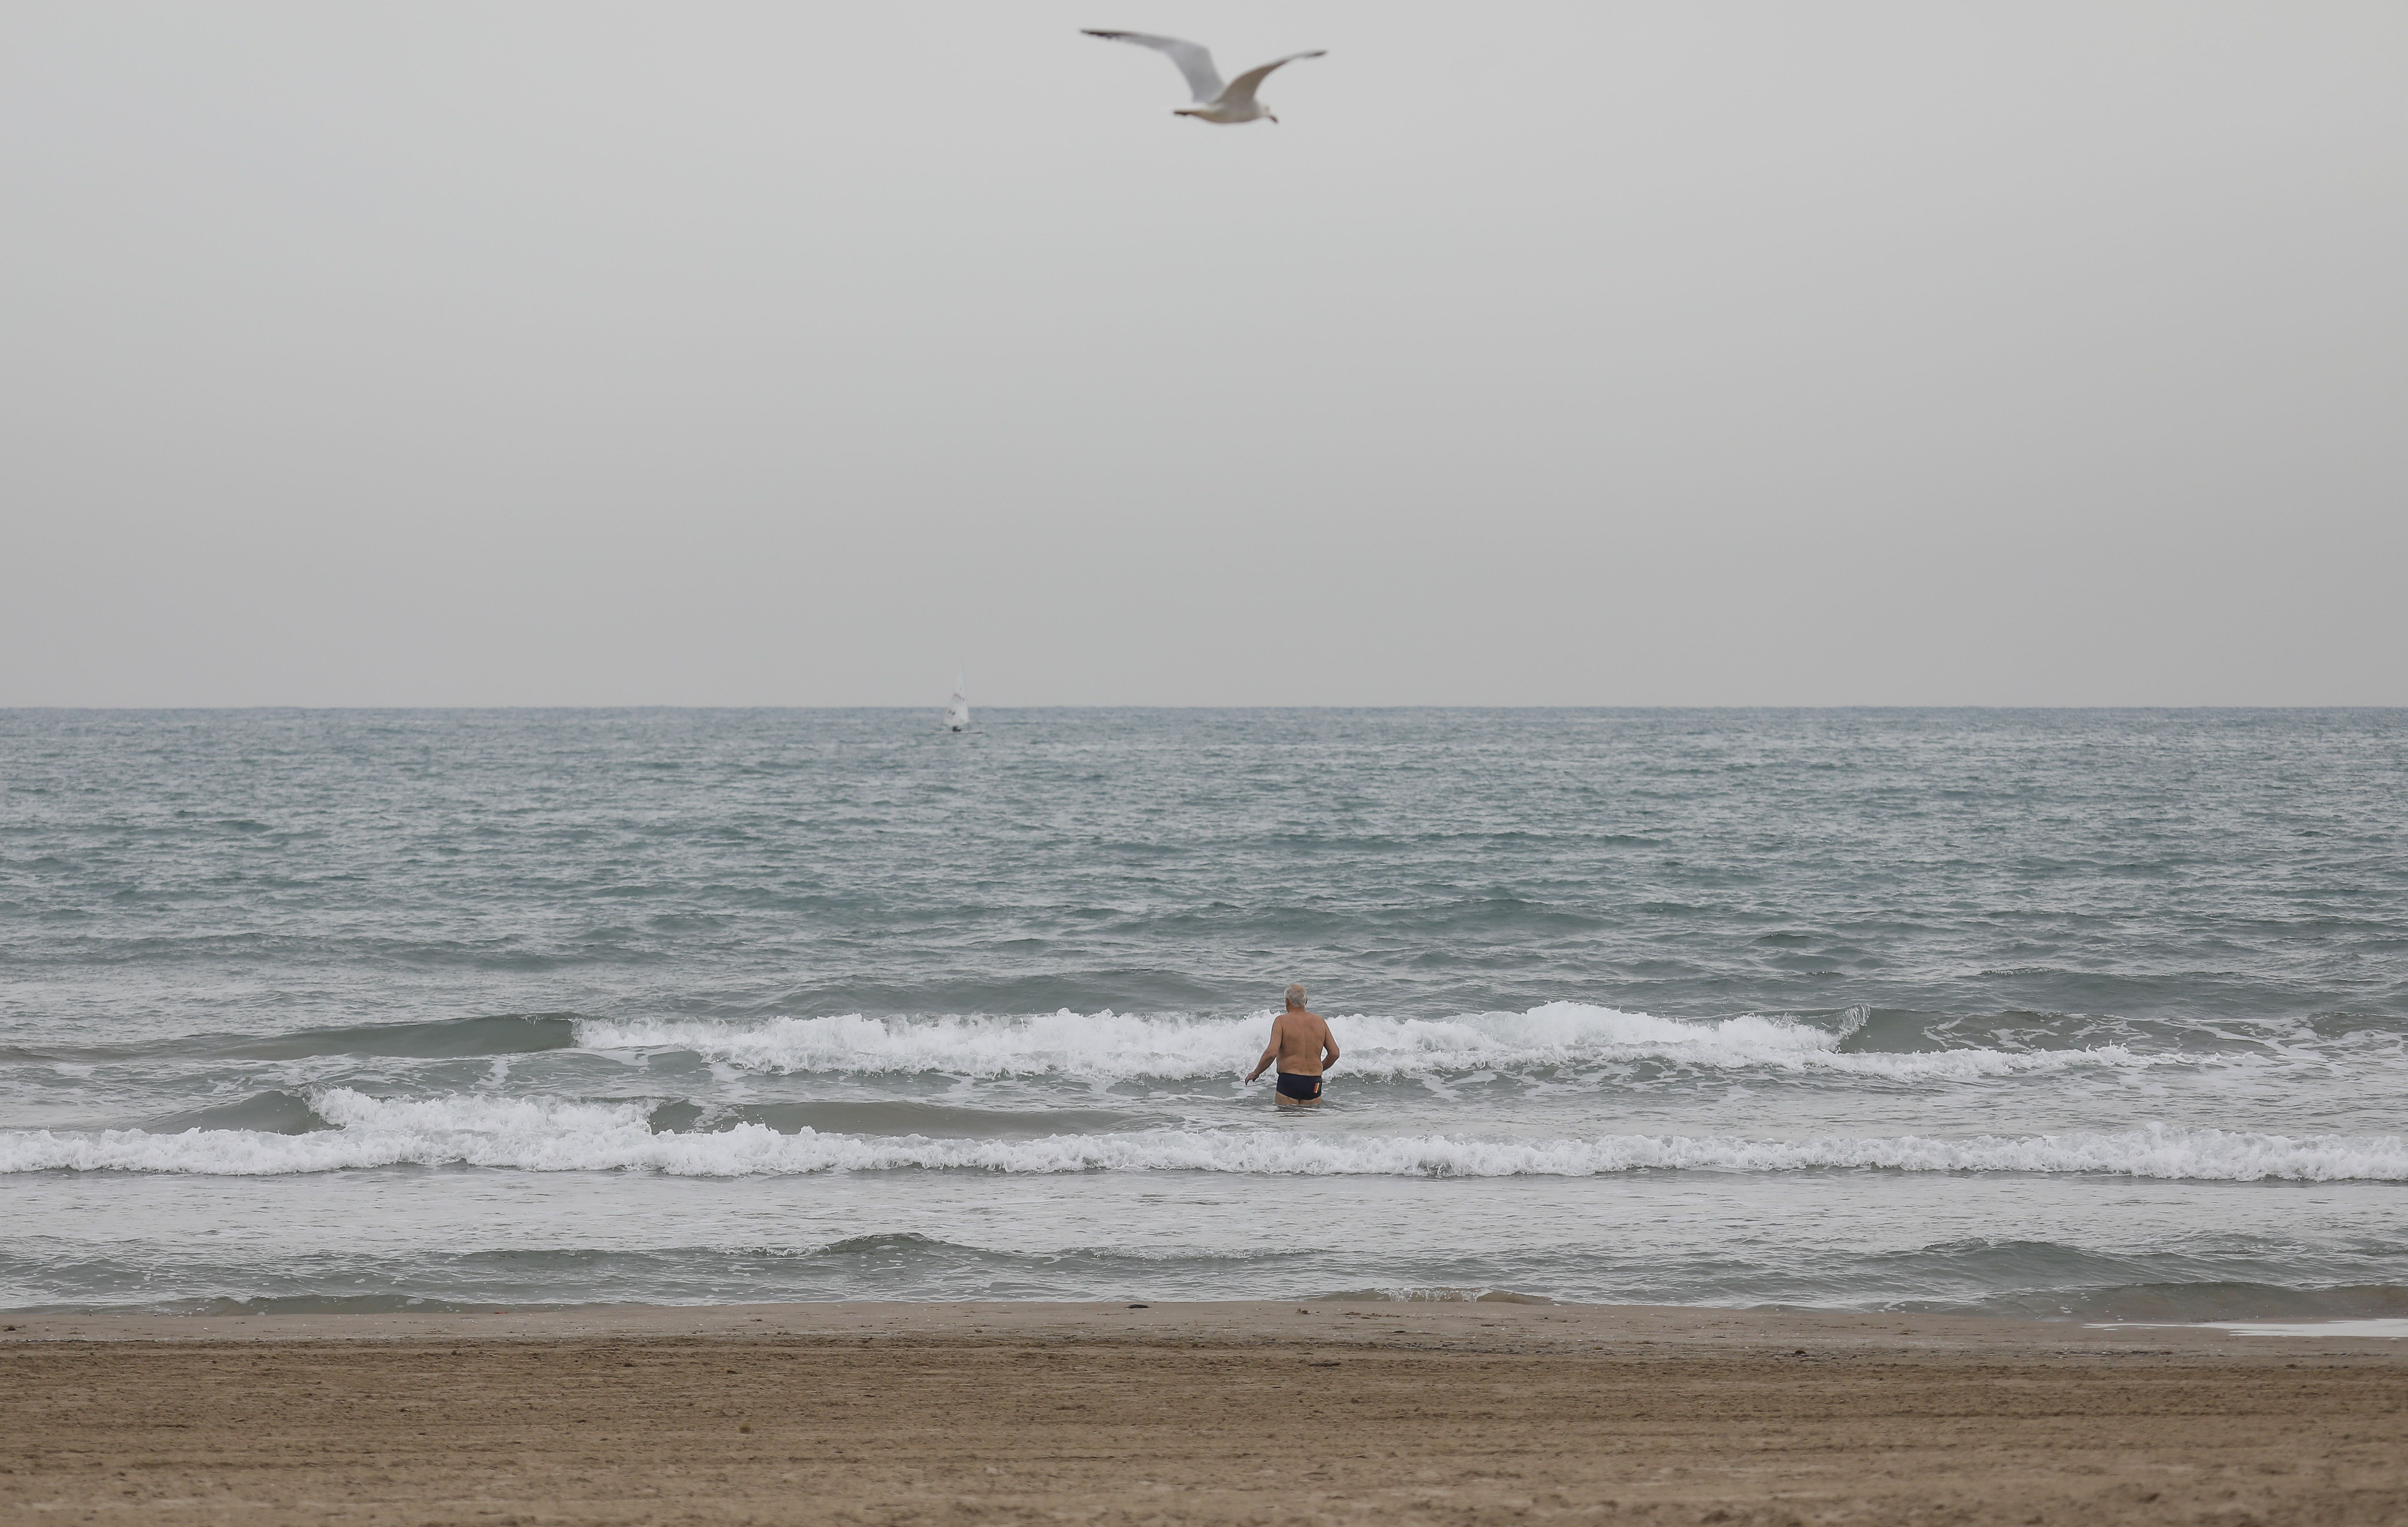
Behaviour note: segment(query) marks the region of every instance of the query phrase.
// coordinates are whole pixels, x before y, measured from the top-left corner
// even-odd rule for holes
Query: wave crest
[[[1792,1171],[1818,1169],[2071,1174],[2220,1180],[2408,1180],[2408,1145],[2399,1136],[2293,1136],[2169,1127],[2024,1136],[1823,1138],[1783,1141],[1718,1136],[1634,1135],[1551,1139],[1304,1135],[1285,1129],[1167,1129],[1010,1139],[781,1134],[753,1122],[709,1135],[654,1134],[644,1105],[462,1096],[385,1101],[337,1087],[310,1100],[333,1130],[293,1135],[244,1130],[196,1131],[170,1135],[116,1130],[84,1134],[28,1130],[0,1134],[0,1173],[94,1170],[261,1176],[418,1164],[547,1171],[635,1170],[703,1177],[877,1170],[974,1170],[1010,1173],[1163,1171],[1268,1175],[1470,1177],[1591,1176],[1636,1170]]]
[[[939,1074],[974,1077],[1055,1077],[1101,1081],[1204,1079],[1243,1072],[1268,1041],[1270,1014],[1228,1020],[1065,1010],[1038,1017],[870,1018],[860,1015],[779,1019],[748,1027],[692,1020],[579,1022],[576,1040],[580,1049],[692,1052],[738,1068],[769,1073]],[[2015,1050],[1972,1048],[1906,1053],[1842,1049],[1853,1024],[1836,1032],[1786,1017],[1752,1015],[1691,1022],[1572,1002],[1555,1002],[1519,1013],[1482,1013],[1435,1020],[1357,1014],[1335,1019],[1346,1076],[1395,1080],[1474,1072],[1606,1066],[1648,1062],[1721,1070],[1753,1068],[1855,1074],[1894,1079],[1967,1079],[2087,1066],[2133,1066],[2153,1063],[2116,1044],[2081,1049]]]

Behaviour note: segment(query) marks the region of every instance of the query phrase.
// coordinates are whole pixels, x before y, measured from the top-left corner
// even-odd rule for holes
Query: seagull
[[[1265,77],[1290,62],[1324,56],[1326,50],[1292,54],[1249,70],[1225,85],[1216,70],[1208,49],[1192,42],[1168,36],[1120,31],[1082,29],[1084,35],[1156,50],[1167,55],[1182,73],[1193,93],[1194,104],[1173,113],[1217,124],[1239,124],[1265,118],[1275,123],[1280,120],[1256,100],[1255,93]]]

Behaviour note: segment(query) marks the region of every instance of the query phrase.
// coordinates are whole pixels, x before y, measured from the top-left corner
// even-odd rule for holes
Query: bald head
[[[1290,984],[1285,991],[1284,996],[1285,1006],[1291,1009],[1300,1009],[1304,1007],[1307,996],[1306,990],[1301,984]]]

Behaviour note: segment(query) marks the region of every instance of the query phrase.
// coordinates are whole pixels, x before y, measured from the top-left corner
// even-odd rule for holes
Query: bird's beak
[[[1266,113],[1268,120],[1271,121],[1274,124],[1278,124],[1280,120],[1274,115]]]

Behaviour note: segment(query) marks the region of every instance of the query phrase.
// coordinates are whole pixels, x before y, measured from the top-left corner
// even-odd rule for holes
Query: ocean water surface
[[[0,711],[0,1307],[310,1308],[843,1298],[1517,1297],[1988,1311],[2108,1320],[2380,1319],[2408,1314],[2408,711],[987,711],[955,735],[930,711]],[[1283,1112],[1241,1081],[1288,980],[1304,981],[1346,1049],[1321,1110]]]

